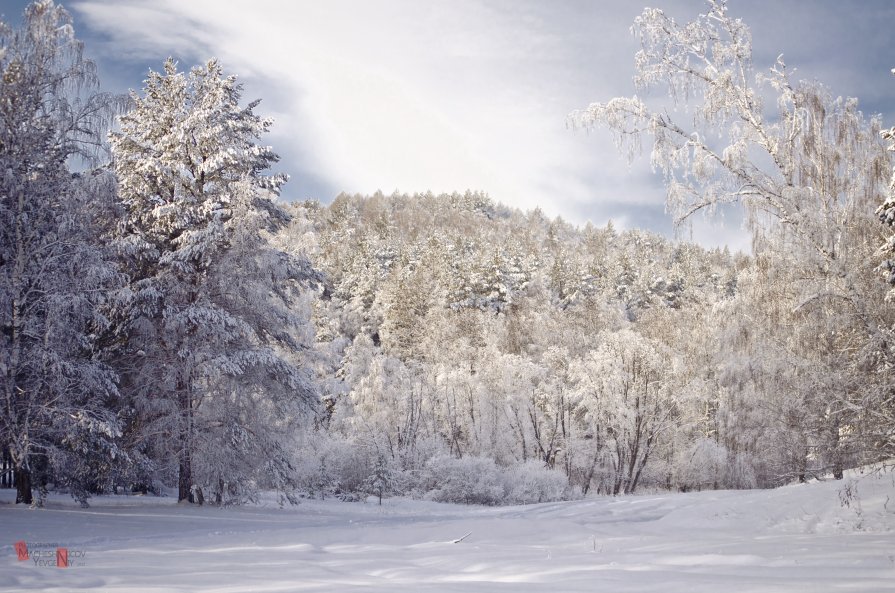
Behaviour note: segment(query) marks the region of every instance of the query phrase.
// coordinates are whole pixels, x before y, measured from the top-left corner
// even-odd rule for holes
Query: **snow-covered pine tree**
[[[17,503],[32,503],[32,485],[42,487],[47,479],[72,488],[73,496],[84,495],[86,468],[115,459],[119,426],[110,405],[117,394],[115,374],[103,361],[97,338],[109,330],[109,321],[102,313],[108,297],[120,283],[109,254],[99,247],[97,213],[108,202],[114,188],[108,175],[101,172],[73,174],[66,164],[69,159],[91,165],[119,101],[109,95],[95,92],[98,85],[93,64],[83,57],[81,43],[75,38],[68,13],[48,0],[28,5],[22,27],[16,30],[0,22],[0,269],[0,395],[3,411],[0,415],[0,445],[8,449],[15,466],[17,482]]]
[[[383,453],[378,453],[374,467],[364,483],[365,488],[372,494],[378,497],[378,503],[381,507],[383,495],[387,495],[395,489],[396,477],[393,472],[388,457]]]
[[[312,339],[307,317],[289,308],[294,292],[319,278],[306,260],[289,256],[270,245],[270,234],[289,222],[287,213],[275,202],[286,176],[264,173],[279,158],[270,148],[255,144],[272,122],[253,113],[258,101],[243,107],[239,105],[242,87],[213,60],[185,75],[170,58],[161,73],[150,72],[142,95],[133,94],[135,108],[120,119],[121,131],[111,135],[114,167],[119,179],[119,195],[127,214],[121,225],[120,245],[133,273],[131,284],[135,298],[129,324],[133,358],[139,370],[129,382],[150,451],[172,477],[176,466],[179,500],[187,500],[197,485],[218,502],[238,502],[263,485],[288,492],[292,482],[288,435],[303,411],[314,405],[315,391],[308,373],[297,366],[299,354]]]

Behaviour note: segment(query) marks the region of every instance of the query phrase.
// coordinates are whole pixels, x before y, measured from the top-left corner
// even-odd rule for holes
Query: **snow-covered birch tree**
[[[708,0],[709,10],[691,23],[679,24],[659,9],[646,9],[631,28],[642,44],[635,58],[635,84],[641,91],[665,87],[675,111],[635,96],[596,103],[570,116],[572,124],[589,128],[604,125],[612,131],[619,146],[633,157],[645,137],[652,137],[651,162],[665,176],[668,210],[682,223],[699,211],[710,212],[723,204],[741,204],[754,237],[755,254],[775,253],[780,266],[788,270],[795,289],[789,307],[793,315],[836,334],[836,341],[817,339],[789,354],[822,373],[851,372],[848,382],[815,376],[805,379],[813,383],[848,385],[825,395],[814,415],[830,418],[830,435],[849,424],[850,400],[859,394],[868,374],[850,362],[852,353],[876,338],[880,324],[873,306],[877,291],[867,281],[875,247],[872,212],[881,201],[891,164],[880,134],[879,118],[864,118],[855,99],[835,98],[817,82],[794,81],[781,56],[767,72],[758,71],[752,64],[751,32],[743,22],[729,15],[725,0]],[[838,437],[833,437],[829,446],[838,447]]]
[[[659,9],[647,9],[636,19],[631,31],[640,39],[641,47],[635,58],[635,85],[642,91],[665,86],[673,105],[686,108],[678,116],[637,96],[596,103],[570,116],[571,124],[586,127],[607,126],[614,134],[618,145],[632,158],[640,149],[643,136],[652,136],[651,164],[666,176],[668,207],[678,222],[728,202],[746,205],[752,225],[760,226],[768,217],[784,225],[824,259],[833,260],[843,248],[843,227],[854,208],[865,207],[884,190],[883,182],[889,169],[885,148],[879,138],[879,119],[866,119],[858,109],[856,99],[833,99],[827,90],[815,82],[793,81],[781,55],[767,72],[756,71],[752,63],[751,32],[741,20],[729,16],[725,0],[709,0],[710,10],[693,22],[681,26]],[[776,113],[766,107],[765,98],[776,99]]]
[[[884,225],[890,228],[895,227],[895,168],[891,170],[888,192],[876,211],[880,221]],[[879,268],[884,272],[884,276],[889,285],[895,286],[895,261],[889,258],[895,251],[895,234],[890,234],[880,248],[880,252],[886,257]],[[880,131],[881,137],[888,143],[887,147],[890,152],[895,152],[895,127]],[[895,287],[888,294],[889,299],[895,298]],[[895,68],[891,71],[895,75]]]
[[[290,309],[292,294],[318,277],[306,260],[290,256],[272,247],[269,234],[283,227],[289,215],[275,202],[286,176],[265,173],[279,157],[256,141],[266,133],[272,122],[253,113],[258,101],[240,106],[242,88],[233,76],[225,76],[215,60],[184,74],[170,58],[161,73],[150,72],[142,95],[133,94],[134,109],[120,118],[120,131],[111,135],[115,171],[118,175],[120,199],[127,213],[121,224],[119,245],[129,265],[134,301],[129,322],[132,355],[139,369],[130,383],[152,454],[177,477],[179,500],[194,500],[202,489],[213,494],[217,502],[238,501],[262,485],[288,491],[291,484],[291,458],[285,442],[299,415],[315,403],[315,391],[308,373],[297,365],[299,353],[313,338],[307,334],[307,316]]]
[[[579,400],[594,438],[605,444],[607,451],[608,491],[613,494],[634,492],[649,461],[666,433],[672,429],[677,406],[674,396],[675,363],[666,348],[628,329],[604,333],[598,348],[570,365],[570,373],[575,383],[573,393]]]
[[[0,342],[0,375],[2,379],[0,422],[0,445],[8,450],[16,468],[17,502],[32,503],[32,486],[43,486],[50,471],[58,485],[70,485],[77,496],[89,456],[113,457],[119,428],[110,400],[117,397],[116,376],[103,360],[97,338],[110,327],[102,308],[120,280],[109,255],[100,246],[96,215],[101,200],[108,204],[113,186],[109,176],[97,171],[73,175],[66,163],[70,160],[93,164],[119,100],[98,92],[94,65],[83,57],[81,43],[75,38],[68,12],[46,0],[28,5],[21,29],[0,22]]]
[[[895,400],[892,396],[895,389],[892,379],[892,370],[895,366],[895,323],[883,327],[874,340],[864,351],[864,363],[876,370],[874,386],[866,391],[867,395],[864,407],[864,416],[871,439],[880,451],[882,458],[890,459],[895,451]],[[887,235],[878,249],[878,255],[883,258],[878,268],[889,287],[886,299],[890,304],[895,298],[895,235],[892,231],[895,226],[895,168],[892,168],[888,191],[883,201],[876,210],[879,221],[885,226]],[[881,136],[887,143],[887,147],[890,152],[895,152],[895,126],[882,131]]]

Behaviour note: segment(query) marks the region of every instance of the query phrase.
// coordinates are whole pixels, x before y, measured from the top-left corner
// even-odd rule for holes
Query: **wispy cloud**
[[[188,64],[214,55],[247,83],[247,98],[263,97],[262,111],[278,119],[271,142],[284,155],[285,169],[293,174],[290,197],[329,199],[338,192],[484,190],[497,200],[523,208],[538,208],[580,224],[588,219],[599,225],[611,217],[623,226],[642,226],[668,232],[671,220],[663,214],[663,189],[644,157],[627,167],[605,132],[575,133],[565,128],[566,114],[593,101],[632,93],[631,78],[636,43],[627,29],[642,7],[625,1],[555,3],[459,0],[447,3],[414,2],[407,0],[313,2],[129,0],[110,2],[91,0],[72,5],[104,59],[156,64],[171,54]],[[798,16],[769,1],[766,15],[751,8],[743,16],[756,32],[756,63],[782,50],[767,47],[784,39],[798,49],[820,43],[807,32],[805,41],[779,23]],[[746,245],[746,236],[734,214],[722,228],[697,220],[693,236],[709,244]],[[817,28],[825,27],[837,4],[793,1],[784,3],[810,12]],[[659,2],[680,19],[690,19],[705,8],[698,0]],[[834,92],[853,95],[847,88],[836,89],[849,58],[828,67],[816,62],[807,67],[833,76]],[[842,53],[857,52],[861,42],[850,37]],[[855,3],[849,19],[864,22],[857,14],[865,3]],[[869,2],[882,12],[885,4]]]
[[[628,194],[644,199],[611,146],[595,142],[594,135],[574,134],[565,127],[565,114],[580,105],[587,93],[580,89],[591,77],[582,77],[569,63],[581,58],[568,44],[568,32],[532,10],[509,10],[470,1],[436,4],[405,2],[358,3],[346,2],[286,4],[260,1],[251,3],[173,2],[79,2],[73,7],[91,30],[103,33],[107,52],[131,59],[154,54],[159,62],[168,54],[194,60],[214,54],[251,84],[249,92],[265,98],[264,108],[278,118],[276,144],[285,153],[297,155],[335,191],[363,192],[483,189],[499,200],[525,208],[539,206],[549,213],[570,215],[580,223],[585,203],[593,206],[588,218],[599,218],[599,203],[625,184]],[[608,174],[593,178],[594,162],[613,159]],[[624,68],[613,58],[591,65],[594,71]],[[658,200],[652,182],[650,202]]]

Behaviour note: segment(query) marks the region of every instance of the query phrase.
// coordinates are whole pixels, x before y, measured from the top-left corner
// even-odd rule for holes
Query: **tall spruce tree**
[[[119,179],[119,195],[127,214],[121,225],[121,249],[133,272],[131,280],[134,302],[128,324],[134,373],[128,382],[148,450],[172,478],[176,468],[179,500],[194,500],[200,491],[212,492],[217,502],[236,502],[264,485],[288,492],[291,481],[290,454],[283,442],[302,410],[313,404],[316,395],[309,376],[296,363],[296,356],[308,338],[305,318],[290,309],[290,299],[300,286],[317,278],[307,261],[290,257],[270,246],[269,235],[288,222],[288,215],[275,201],[287,177],[264,173],[279,158],[270,148],[255,144],[272,122],[253,113],[258,101],[240,107],[241,86],[213,60],[184,75],[169,58],[162,73],[150,72],[142,96],[133,94],[134,109],[120,119],[120,131],[111,135],[114,167]]]

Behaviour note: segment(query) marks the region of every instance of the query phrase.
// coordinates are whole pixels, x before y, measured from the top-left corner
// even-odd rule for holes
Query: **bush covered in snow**
[[[570,488],[568,480],[563,472],[548,468],[540,461],[530,460],[525,463],[509,467],[503,470],[507,504],[525,504],[563,500],[580,497],[580,491]]]
[[[546,468],[542,462],[532,461],[506,467],[499,467],[489,458],[471,456],[460,458],[440,456],[430,460],[417,487],[417,493],[426,499],[441,502],[490,505],[525,504],[561,500],[577,497],[577,491],[571,490],[564,473]]]
[[[305,494],[312,497],[326,498],[328,496],[337,496],[344,499],[355,499],[364,489],[364,484],[368,477],[374,461],[365,449],[349,441],[321,436],[308,440],[303,449],[303,455],[296,469],[296,482]]]
[[[422,481],[423,495],[427,499],[439,502],[447,502],[489,505],[497,505],[504,502],[505,493],[500,471],[492,459],[472,456],[460,458],[445,456],[439,456],[430,460],[426,467]]]
[[[726,447],[712,439],[705,438],[695,442],[687,449],[681,452],[675,465],[676,471],[674,476],[675,484],[681,490],[695,490],[725,488],[753,488],[757,485],[752,463],[742,457],[743,455],[730,452]]]

